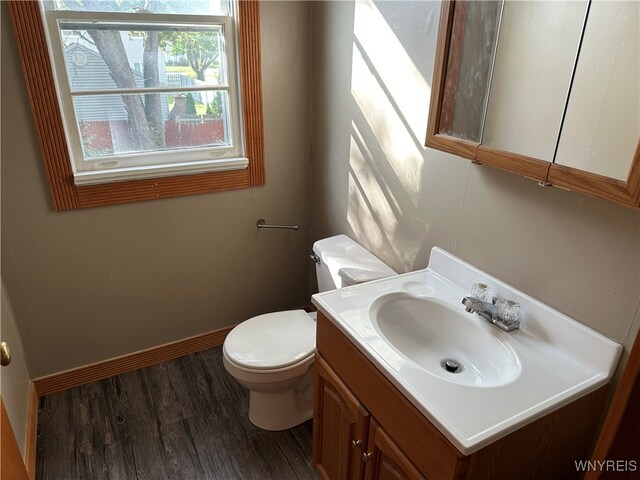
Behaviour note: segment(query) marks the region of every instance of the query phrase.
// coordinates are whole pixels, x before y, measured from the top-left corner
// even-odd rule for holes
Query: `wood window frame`
[[[247,170],[239,170],[182,175],[169,177],[142,179],[92,185],[76,186],[74,182],[71,161],[54,81],[53,70],[48,51],[41,7],[38,0],[9,0],[8,6],[42,157],[51,195],[53,210],[61,211],[212,192],[261,186],[265,183],[260,38],[260,9],[259,0],[238,0],[238,53],[245,153],[250,161]]]

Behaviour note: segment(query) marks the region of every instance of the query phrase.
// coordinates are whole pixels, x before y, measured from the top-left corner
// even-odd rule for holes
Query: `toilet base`
[[[313,412],[313,368],[309,369],[294,388],[278,391],[263,391],[249,390],[249,410],[248,415],[251,422],[258,427],[266,430],[275,431],[290,429],[312,418]]]
[[[278,431],[290,429],[312,418],[313,410],[311,405],[304,411],[299,411],[296,399],[293,392],[276,393],[254,392],[250,392],[249,409],[248,415],[251,422],[256,426],[262,429],[272,431]]]

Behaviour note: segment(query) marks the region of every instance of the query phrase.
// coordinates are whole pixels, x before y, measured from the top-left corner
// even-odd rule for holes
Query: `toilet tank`
[[[313,251],[320,261],[316,263],[316,271],[319,290],[321,292],[391,276],[398,275],[394,270],[363,247],[345,235],[338,235],[317,241],[313,246]]]

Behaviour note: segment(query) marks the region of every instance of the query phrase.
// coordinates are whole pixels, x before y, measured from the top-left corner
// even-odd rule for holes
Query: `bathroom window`
[[[12,1],[10,7],[55,209],[62,210],[260,185],[264,184],[259,42],[259,9],[256,1],[200,0],[52,0],[39,3]],[[48,49],[44,54],[38,47],[46,42]]]

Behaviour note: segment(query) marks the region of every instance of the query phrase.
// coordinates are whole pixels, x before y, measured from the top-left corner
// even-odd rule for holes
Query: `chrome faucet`
[[[465,307],[466,313],[476,313],[490,323],[507,332],[518,329],[520,325],[518,318],[519,306],[516,302],[509,300],[501,300],[493,296],[489,302],[484,301],[477,298],[468,296],[462,299],[462,303]]]

